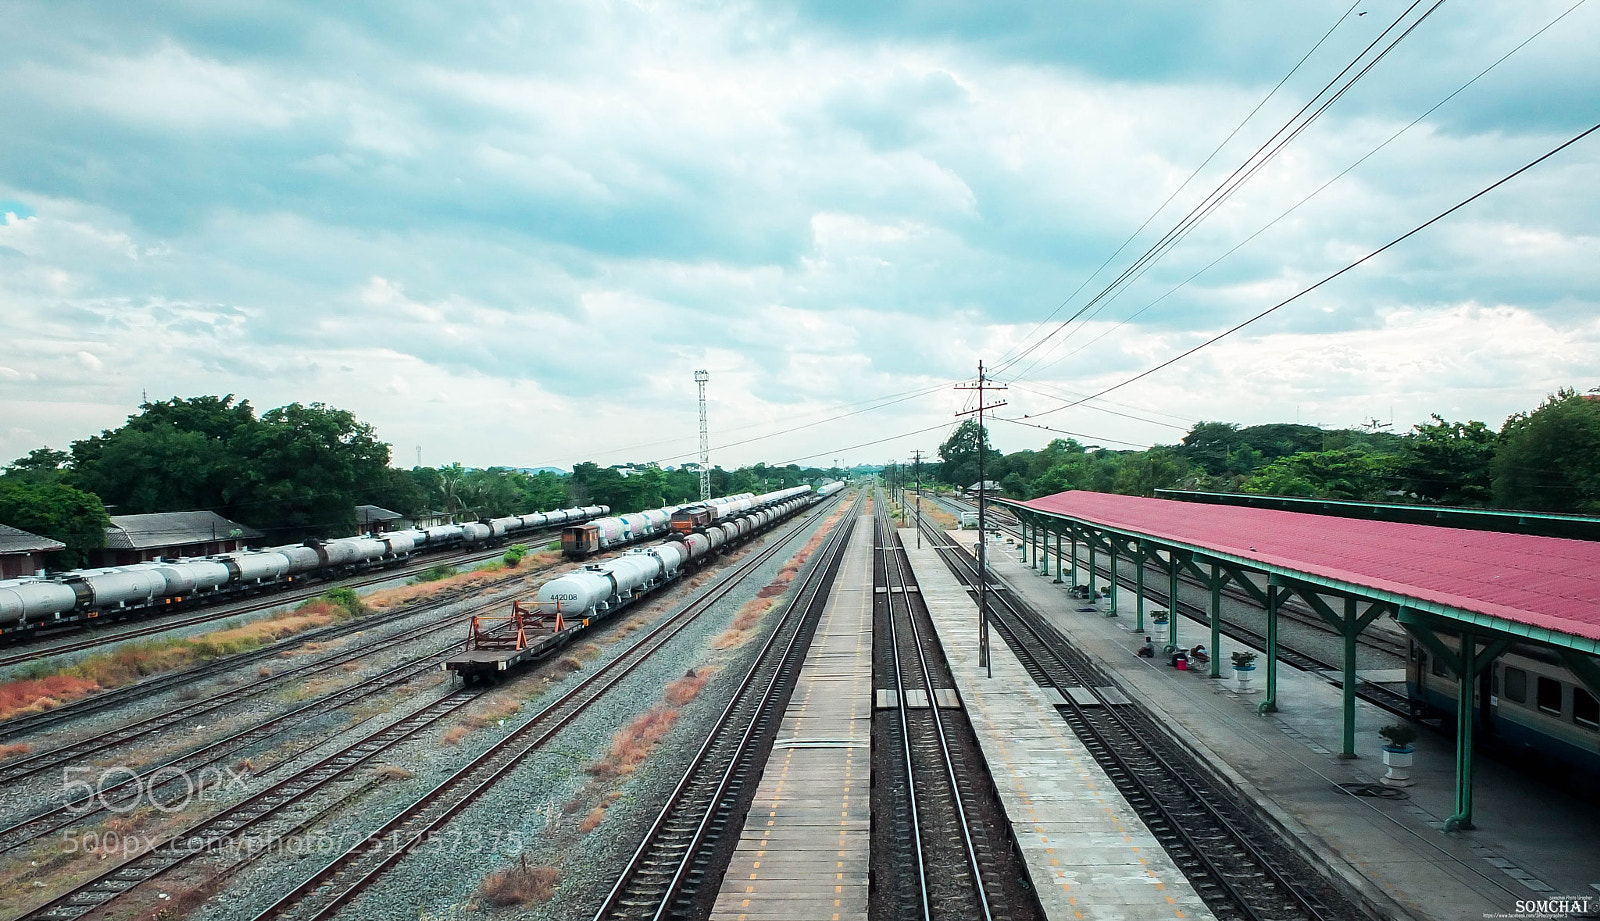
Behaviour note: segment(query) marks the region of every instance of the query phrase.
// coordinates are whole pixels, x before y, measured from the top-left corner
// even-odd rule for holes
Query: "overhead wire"
[[[1357,259],[1298,292],[1199,344],[1138,374],[1083,398],[1039,413],[1027,414],[1022,418],[1033,418],[1054,413],[1104,396],[1160,371],[1189,357],[1326,285],[1511,181],[1600,130],[1600,124],[1595,124],[1519,168],[1365,255]]]
[[[1350,78],[1343,79],[1426,0],[1414,0],[1408,7],[1292,116],[1171,228],[1098,293],[1052,331],[1006,363],[997,373],[1005,372],[1039,348],[1071,329],[1073,323],[1088,314],[1090,319],[1097,314],[1104,301],[1159,259],[1243,186],[1368,73],[1446,1],[1438,0]],[[1007,379],[1020,379],[1046,357],[1047,353]],[[1343,80],[1343,85],[1328,95]]]
[[[1211,162],[1324,43],[1350,15],[1362,0],[1355,0],[1339,18],[1207,156],[1191,173],[1127,238],[1048,315],[1036,324],[1028,333],[1001,356],[998,367],[1002,371],[1009,366],[1008,356],[1053,319],[1096,277],[1121,254],[1178,195],[1192,183]]]
[[[1132,313],[1098,335],[1069,352],[1057,357],[1037,370],[1042,372],[1083,351],[1151,309],[1254,240],[1371,158],[1468,88],[1589,0],[1579,0],[1397,131],[1286,210],[1160,296]]]

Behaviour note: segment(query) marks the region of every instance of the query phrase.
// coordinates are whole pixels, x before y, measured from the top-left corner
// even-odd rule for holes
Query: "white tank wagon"
[[[629,550],[613,559],[562,575],[540,586],[532,602],[514,602],[511,617],[474,618],[464,647],[444,662],[442,668],[460,675],[466,682],[491,679],[527,663],[548,656],[594,624],[673,581],[685,571],[711,558],[717,550],[740,542],[810,507],[818,500],[808,487],[765,500],[760,507],[689,533],[674,533],[667,541],[648,547]],[[717,507],[728,507],[759,498],[744,495]]]
[[[594,505],[465,524],[440,526],[254,550],[237,551],[210,557],[182,558],[67,572],[52,577],[0,581],[0,635],[16,634],[43,624],[67,624],[111,613],[127,616],[180,605],[191,605],[235,595],[285,587],[303,579],[340,577],[362,569],[391,565],[419,551],[490,542],[550,526],[551,522],[580,521],[610,513],[607,506]]]
[[[821,498],[826,498],[836,494],[845,488],[845,484],[842,482],[834,481],[817,488],[816,493]]]

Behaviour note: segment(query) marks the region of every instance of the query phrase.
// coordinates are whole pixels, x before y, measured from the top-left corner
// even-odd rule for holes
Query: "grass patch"
[[[441,740],[446,744],[453,745],[458,745],[463,738],[470,732],[469,728],[465,726],[459,725],[451,728],[444,733]]]
[[[30,743],[11,743],[9,744],[0,745],[0,762],[13,758],[29,754],[33,751]]]
[[[385,764],[376,768],[374,775],[382,781],[395,781],[411,779],[415,776],[413,772],[396,765]]]
[[[102,690],[128,685],[144,677],[251,650],[304,631],[356,617],[365,612],[359,598],[349,589],[336,589],[295,609],[231,628],[187,638],[173,638],[126,645],[117,650],[92,656],[77,664],[0,684],[0,720],[24,713],[44,711]]]
[[[556,868],[547,866],[529,867],[524,857],[520,865],[491,873],[481,882],[479,892],[483,900],[497,907],[542,904],[552,897],[559,880],[559,872]]]
[[[426,569],[411,580],[412,585],[441,581],[457,575],[459,571],[453,565],[441,564]]]

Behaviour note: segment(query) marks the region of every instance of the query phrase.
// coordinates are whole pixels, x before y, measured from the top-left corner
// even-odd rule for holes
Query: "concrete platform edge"
[[[1288,814],[1274,801],[1210,747],[1183,727],[1156,720],[1156,724],[1171,738],[1194,753],[1206,769],[1235,787],[1259,807],[1284,840],[1314,866],[1325,868],[1334,875],[1323,877],[1377,917],[1421,921],[1349,863],[1345,856],[1324,843],[1318,835]],[[1131,699],[1138,699],[1135,689],[1125,686],[1116,672],[1106,672],[1111,684]],[[1019,598],[1025,597],[1010,583],[1010,576],[991,569],[990,579],[1005,586]]]

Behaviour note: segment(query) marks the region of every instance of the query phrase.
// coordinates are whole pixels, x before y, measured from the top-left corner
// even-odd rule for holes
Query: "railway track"
[[[857,521],[864,496],[860,496],[832,530],[816,561],[778,620],[734,694],[596,914],[596,919],[657,919],[693,917],[697,902],[703,911],[715,894],[725,862],[739,836],[742,818],[754,793],[818,622]]]
[[[26,648],[19,652],[0,655],[0,668],[23,664],[46,657],[90,650],[132,639],[137,639],[233,617],[268,610],[297,602],[314,599],[332,589],[345,588],[359,589],[417,574],[434,567],[466,565],[491,560],[503,554],[503,549],[490,552],[477,550],[436,557],[409,560],[400,566],[372,571],[347,578],[315,582],[304,588],[290,587],[262,593],[268,596],[246,600],[233,596],[214,605],[200,605],[198,614],[174,619],[162,619],[162,611],[151,611],[112,618],[109,614],[42,634],[34,631],[11,630],[1,635],[0,645],[15,646],[36,642],[47,643],[52,639],[77,633],[93,632],[107,624],[120,624],[141,618],[158,618],[155,622],[112,632],[78,641]],[[560,532],[549,532],[527,538],[532,543],[546,542]]]
[[[1339,663],[1331,662],[1295,645],[1280,633],[1277,645],[1279,660],[1299,670],[1318,675],[1335,686],[1343,686],[1343,673]],[[1381,684],[1358,678],[1356,696],[1391,713],[1410,718],[1414,713],[1409,700],[1405,694]],[[1391,660],[1396,668],[1403,666],[1407,653],[1405,643],[1367,631],[1358,636],[1358,643]],[[1262,630],[1225,616],[1220,623],[1224,634],[1258,649],[1264,649],[1268,642]],[[1337,639],[1338,635],[1313,612],[1290,605],[1279,608],[1280,615],[1300,626]],[[1159,578],[1147,578],[1144,590],[1146,596],[1173,608],[1169,593],[1160,587],[1168,576],[1158,567],[1152,567],[1150,571]],[[1180,596],[1175,610],[1209,628],[1211,616],[1207,607],[1183,600]],[[1223,596],[1234,602],[1257,608],[1257,602],[1245,592],[1231,586],[1223,590]],[[1189,574],[1181,574],[1180,583],[1197,591],[1209,591]],[[1129,591],[1138,588],[1135,579],[1119,573],[1118,584]],[[1111,567],[1097,563],[1095,569],[1097,576],[1109,580]],[[1001,524],[1001,530],[1021,540],[1020,530],[1013,525]]]
[[[329,917],[373,881],[383,870],[426,841],[432,832],[644,662],[657,649],[688,626],[757,567],[777,553],[787,539],[815,518],[807,515],[794,529],[718,578],[701,596],[635,640],[624,652],[589,675],[522,726],[472,760],[396,816],[355,849],[344,852],[320,872],[270,906],[260,917]],[[483,694],[482,687],[463,687],[446,693],[395,722],[371,732],[218,813],[163,838],[159,844],[90,879],[20,917],[29,921],[71,921],[107,904],[144,883],[206,854],[231,853],[243,854],[229,870],[255,859],[246,844],[304,831],[310,819],[293,824],[286,832],[269,824],[296,807],[310,807],[313,797],[344,781],[356,780],[338,800],[343,802],[363,788],[356,769],[435,726]],[[336,808],[337,804],[313,811],[313,820]]]
[[[878,710],[875,716],[874,798],[881,798],[890,825],[874,835],[875,853],[883,869],[875,875],[878,886],[887,887],[878,917],[914,919],[1033,919],[1043,917],[1033,893],[1020,883],[1027,873],[1013,847],[1000,805],[976,739],[961,710],[942,705],[957,693],[923,604],[897,531],[880,504],[875,520],[874,578],[876,687],[888,687],[896,696],[892,711]]]
[[[1257,816],[1258,807],[1236,796],[1227,784],[1217,779],[1179,745],[1140,707],[1113,693],[1096,667],[1001,584],[989,591],[991,622],[1037,683],[1060,692],[1064,702],[1056,708],[1220,921],[1357,918],[1366,916]],[[977,584],[976,568],[970,557],[941,532],[927,528],[928,535],[951,570],[969,588]],[[1094,703],[1080,702],[1086,693]]]
[[[433,788],[414,804],[389,819],[362,847],[345,852],[258,915],[256,921],[281,918],[325,919],[333,916],[406,855],[427,846],[438,831],[453,817],[614,687],[659,649],[740,584],[744,578],[779,553],[790,538],[815,522],[830,502],[775,539],[762,552],[743,561],[698,597],[639,639],[629,649],[542,710],[534,718]]]

